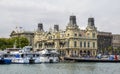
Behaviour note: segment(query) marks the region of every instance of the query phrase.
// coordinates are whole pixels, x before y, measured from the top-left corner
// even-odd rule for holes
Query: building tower
[[[40,23],[39,22],[37,31],[45,31],[43,29],[43,25],[44,24]]]
[[[71,15],[69,21],[70,19],[69,24],[69,25],[73,26],[76,25],[76,16],[73,15],[72,17]]]
[[[88,25],[90,26],[94,26],[94,18],[88,18]]]
[[[76,16],[72,15],[71,17],[70,15],[69,22],[66,28],[67,30],[70,29],[78,29],[78,27],[76,21]]]
[[[91,17],[89,18],[88,19],[88,24],[86,28],[88,30],[97,30],[94,23],[94,19],[95,18]]]
[[[54,31],[59,31],[59,25],[54,25]]]

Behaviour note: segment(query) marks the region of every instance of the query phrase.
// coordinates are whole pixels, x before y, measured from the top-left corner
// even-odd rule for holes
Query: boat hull
[[[12,59],[12,64],[40,64],[41,63],[39,59],[32,58],[34,59],[26,58],[16,58]]]
[[[11,59],[0,59],[0,64],[11,64]]]
[[[41,63],[55,63],[59,62],[59,61],[58,57],[41,57],[40,59]]]

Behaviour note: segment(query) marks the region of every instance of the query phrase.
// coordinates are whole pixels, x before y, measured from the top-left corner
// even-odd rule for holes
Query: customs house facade
[[[85,56],[96,56],[97,50],[97,28],[95,26],[94,22],[94,18],[88,18],[88,23],[86,29],[83,30],[79,28],[79,26],[77,24],[76,20],[76,16],[72,15],[73,16],[70,16],[68,24],[66,25],[66,29],[64,30],[59,30],[59,25],[54,25],[54,30],[46,31],[44,31],[43,26],[43,24],[41,23],[38,24],[38,28],[36,32],[35,30],[34,37],[34,48],[35,50],[40,49],[49,48],[53,48],[57,49],[57,50],[60,54],[62,56],[74,56],[72,57],[76,56],[80,57]]]

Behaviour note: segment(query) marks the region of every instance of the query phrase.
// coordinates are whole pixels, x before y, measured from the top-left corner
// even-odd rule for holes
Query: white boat
[[[40,59],[41,62],[44,63],[55,63],[59,62],[59,55],[56,49],[44,49],[39,52],[41,54]]]
[[[6,56],[8,55],[5,56],[3,55],[7,53],[3,51],[0,51],[0,64],[11,64],[11,59]]]
[[[40,54],[32,53],[21,53],[17,54],[12,54],[13,57],[10,59],[12,59],[12,63],[23,64],[36,64],[41,63],[40,60]]]
[[[53,63],[57,62],[55,63],[59,62],[59,55],[56,49],[44,49],[38,52],[35,52],[33,51],[31,46],[26,46],[22,49],[20,50],[14,49],[16,50],[10,49],[12,50],[5,54],[8,55],[6,57],[12,60],[10,61],[14,64],[31,64],[46,63]]]
[[[12,61],[12,63],[23,64],[34,64],[41,63],[40,60],[40,54],[37,53],[32,51],[32,47],[30,46],[25,46],[23,49],[15,52],[16,51],[12,52],[11,50],[10,55],[10,57]]]

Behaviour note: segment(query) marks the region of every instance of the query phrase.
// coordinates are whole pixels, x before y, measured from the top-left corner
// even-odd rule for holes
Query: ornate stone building
[[[59,27],[58,25],[54,25],[54,30],[51,30],[47,32],[45,30],[44,32],[43,25],[44,24],[40,23],[38,25],[38,29],[34,34],[34,49],[38,49],[49,48],[54,48],[58,49],[58,52],[59,50],[61,56],[89,56],[87,55],[91,56],[95,56],[97,51],[97,30],[94,23],[94,18],[88,18],[88,24],[85,30],[81,30],[77,24],[76,20],[76,16],[72,15],[73,16],[70,16],[68,25],[67,25],[65,30],[61,31],[60,29],[59,31]]]
[[[10,37],[26,37],[28,39],[30,47],[31,46],[33,46],[34,33],[35,32],[25,31],[14,31],[16,30],[12,31],[12,34],[11,32]]]

